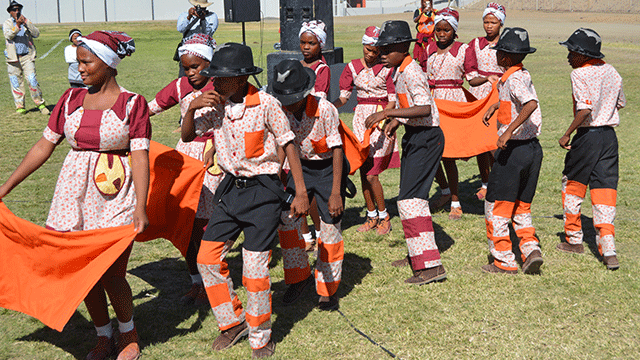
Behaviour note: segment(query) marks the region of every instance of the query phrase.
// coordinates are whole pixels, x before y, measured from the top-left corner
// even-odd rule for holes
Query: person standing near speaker
[[[178,48],[181,47],[186,39],[195,34],[199,33],[208,35],[213,38],[213,35],[217,29],[219,22],[217,14],[206,9],[214,3],[204,0],[189,0],[189,3],[194,6],[187,11],[180,14],[177,23],[177,31],[183,34],[182,41],[178,44]],[[184,68],[180,65],[179,70],[179,78],[185,76]],[[180,57],[177,50],[174,55],[174,61],[180,63]]]

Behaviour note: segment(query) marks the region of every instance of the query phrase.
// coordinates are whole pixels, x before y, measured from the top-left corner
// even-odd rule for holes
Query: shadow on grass
[[[484,215],[484,201],[479,201],[475,194],[482,185],[479,175],[476,175],[459,183],[459,197],[464,214]],[[448,203],[438,209],[432,209],[432,213],[447,212],[448,214],[450,204]],[[429,200],[430,204],[431,204],[441,197],[441,193],[439,189]],[[439,186],[434,182],[434,187]],[[474,158],[468,161],[475,161]]]
[[[598,249],[596,241],[596,231],[593,225],[593,219],[585,216],[581,214],[581,219],[583,234],[583,241],[588,247],[591,252],[599,261],[603,261],[603,258]],[[566,234],[563,232],[558,232],[556,235],[558,236],[561,242],[566,242]],[[562,220],[564,216],[560,215],[554,215],[555,218]]]
[[[309,286],[303,293],[299,300],[292,305],[286,306],[282,304],[282,297],[288,286],[283,281],[271,284],[274,292],[272,307],[272,312],[278,316],[272,325],[273,333],[272,338],[277,343],[281,341],[288,335],[295,324],[303,319],[317,306],[318,296],[315,292],[315,286]],[[344,257],[341,282],[337,292],[339,299],[345,298],[353,289],[353,288],[361,283],[363,278],[372,270],[371,261],[369,258],[365,258],[353,253],[345,253]]]

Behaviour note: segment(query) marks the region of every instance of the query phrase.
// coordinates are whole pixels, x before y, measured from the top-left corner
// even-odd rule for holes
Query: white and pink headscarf
[[[299,33],[299,37],[306,32],[310,32],[315,35],[323,50],[326,44],[327,35],[325,30],[326,26],[324,22],[320,20],[312,20],[308,22],[303,22]]]
[[[441,21],[447,21],[451,25],[455,32],[458,30],[459,14],[456,10],[447,7],[437,12],[434,21],[434,25]]]
[[[375,46],[378,40],[381,31],[379,27],[374,26],[370,26],[366,28],[365,33],[362,38],[362,44],[365,45]]]
[[[486,8],[483,13],[482,18],[483,18],[490,14],[495,16],[501,23],[501,25],[504,25],[504,22],[506,18],[506,11],[503,5],[493,2],[490,3],[488,3]]]
[[[187,38],[183,43],[183,45],[178,48],[178,52],[180,57],[185,54],[190,54],[201,58],[211,62],[213,54],[216,46],[216,42],[207,34],[196,33]]]
[[[135,50],[134,40],[125,33],[124,32],[110,31],[96,31],[84,37],[78,37],[77,39],[82,47],[86,48],[94,54],[101,60],[110,67],[115,69],[122,59],[126,56],[130,56]]]

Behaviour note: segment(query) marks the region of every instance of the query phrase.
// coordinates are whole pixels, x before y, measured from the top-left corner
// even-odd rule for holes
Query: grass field
[[[407,254],[396,204],[399,171],[390,169],[381,176],[394,231],[386,237],[355,233],[364,216],[362,196],[348,201],[343,223],[345,246],[340,312],[324,313],[313,308],[317,299],[311,290],[294,307],[283,307],[280,300],[285,289],[280,251],[275,250],[272,263],[273,299],[273,336],[277,344],[276,359],[383,359],[395,356],[405,359],[461,359],[486,358],[541,359],[636,359],[640,353],[640,235],[640,194],[636,187],[640,182],[640,127],[638,123],[640,87],[636,69],[640,52],[640,20],[637,15],[561,14],[509,11],[507,25],[527,28],[538,51],[525,60],[537,90],[543,117],[541,141],[545,158],[533,207],[534,222],[546,260],[540,276],[507,276],[483,274],[480,270],[488,255],[482,203],[472,197],[480,184],[475,161],[459,162],[463,219],[450,222],[445,211],[433,215],[436,236],[449,277],[445,282],[416,287],[403,283],[410,271],[394,268],[389,263]],[[623,78],[628,106],[621,111],[621,125],[617,130],[620,146],[620,179],[618,191],[617,245],[621,269],[608,272],[597,257],[589,201],[585,200],[583,222],[590,251],[583,256],[562,254],[554,250],[562,235],[560,180],[565,152],[556,143],[572,119],[570,81],[565,49],[557,44],[580,26],[592,27],[603,36],[605,59],[617,68]],[[251,352],[247,341],[219,354],[210,351],[210,344],[219,333],[210,309],[180,306],[179,299],[190,287],[186,264],[169,242],[162,239],[134,246],[127,277],[133,289],[135,320],[142,342],[144,359],[246,359]],[[82,304],[61,334],[28,316],[0,308],[0,359],[83,359],[94,343],[96,333]],[[118,82],[123,86],[150,99],[177,75],[177,65],[171,59],[179,36],[172,22],[79,25],[85,33],[105,28],[125,31],[135,38],[138,51],[119,66]],[[0,182],[4,182],[42,132],[48,119],[34,111],[23,116],[15,115],[6,74],[0,75],[0,87],[4,92],[0,100]],[[44,224],[60,166],[69,148],[65,141],[54,153],[51,159],[3,200],[14,213],[37,224]],[[387,18],[410,20],[410,13],[381,16],[336,18],[336,44],[345,48],[345,60],[362,56],[359,41],[365,26],[382,23]],[[48,103],[52,106],[67,87],[63,44],[37,63],[38,77]],[[247,38],[259,66],[266,67],[266,55],[278,39],[278,22],[272,21],[263,24],[247,24]],[[178,108],[152,118],[154,140],[173,147],[180,136],[171,132],[177,127]],[[71,25],[45,25],[37,42],[41,56],[66,35]],[[461,11],[460,41],[483,35],[479,11]],[[240,24],[222,24],[215,36],[218,43],[241,40]],[[240,284],[240,252],[232,251],[229,260],[235,283]],[[245,301],[244,289],[238,295]]]

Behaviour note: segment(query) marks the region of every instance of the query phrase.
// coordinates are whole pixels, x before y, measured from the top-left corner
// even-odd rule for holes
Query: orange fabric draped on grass
[[[106,271],[133,241],[146,241],[161,237],[169,239],[184,255],[188,245],[204,177],[204,170],[202,162],[181,154],[175,150],[152,141],[149,154],[151,174],[147,213],[151,224],[144,233],[136,237],[133,225],[87,231],[69,232],[60,232],[49,230],[17,217],[0,200],[0,307],[18,311],[33,316],[57,331],[61,331],[90,290]]]
[[[489,126],[485,126],[482,119],[488,108],[493,104],[498,102],[498,92],[495,86],[487,97],[471,102],[458,102],[436,99],[435,102],[439,112],[440,118],[440,125],[445,137],[445,146],[442,158],[467,158],[478,155],[485,152],[497,149],[496,143],[498,139],[497,133],[496,114],[493,115],[489,122]]]

